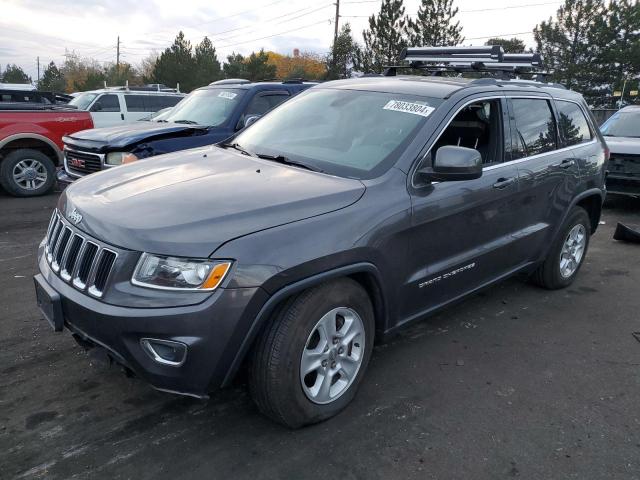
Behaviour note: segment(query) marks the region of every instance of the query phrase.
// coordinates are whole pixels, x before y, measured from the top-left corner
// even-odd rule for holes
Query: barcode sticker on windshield
[[[237,95],[238,94],[231,92],[223,91],[218,94],[218,97],[220,97],[228,99],[234,99]]]
[[[398,100],[390,100],[382,109],[388,110],[414,114],[422,116],[427,117],[436,109],[433,107],[419,103],[415,103]]]

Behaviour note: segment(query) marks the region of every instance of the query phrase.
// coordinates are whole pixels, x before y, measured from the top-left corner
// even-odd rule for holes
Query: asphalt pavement
[[[95,365],[67,333],[55,334],[36,309],[32,280],[37,246],[44,234],[57,194],[23,200],[0,195],[0,478],[108,479],[414,479],[640,479],[640,332],[640,286],[640,246],[613,241],[612,236],[617,220],[640,226],[640,201],[618,201],[608,204],[578,280],[567,290],[549,292],[512,278],[408,328],[392,341],[376,347],[365,379],[355,401],[337,417],[318,425],[291,432],[260,416],[241,381],[205,402],[155,391],[138,379],[125,377],[119,369]]]

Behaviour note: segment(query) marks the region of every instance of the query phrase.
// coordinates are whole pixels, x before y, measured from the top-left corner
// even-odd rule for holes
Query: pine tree
[[[597,81],[597,67],[601,54],[602,45],[597,40],[597,21],[607,13],[603,0],[565,0],[565,4],[558,9],[556,20],[551,19],[536,26],[534,32],[538,52],[542,54],[545,67],[552,71],[554,80],[563,84],[568,88],[577,90],[587,97],[593,96]]]
[[[505,53],[523,53],[526,48],[525,43],[521,40],[517,38],[506,39],[502,38],[491,38],[484,44],[488,46],[493,46],[497,45],[502,46]]]
[[[353,37],[350,25],[351,24],[347,23],[342,26],[337,38],[332,47],[325,61],[327,70],[327,79],[331,79],[347,78],[351,77],[354,66],[356,64],[359,52],[359,46]]]
[[[192,53],[192,47],[190,42],[186,40],[181,30],[175,39],[173,44],[163,52],[157,60],[154,72],[154,78],[157,83],[162,83],[168,86],[174,86],[179,83],[182,91],[189,91],[196,86],[193,74],[195,67],[195,62]]]
[[[53,61],[51,61],[44,71],[39,83],[37,87],[41,90],[59,92],[64,92],[66,87],[66,82],[63,74],[57,67]]]
[[[366,73],[375,72],[380,72],[384,66],[396,64],[400,53],[407,45],[408,33],[407,28],[409,20],[405,15],[405,9],[403,5],[403,0],[382,0],[379,13],[369,17],[369,29],[363,32],[364,48],[358,55],[357,69]]]
[[[408,26],[410,43],[414,46],[454,46],[463,42],[465,38],[461,35],[462,29],[459,21],[454,21],[459,9],[453,6],[453,0],[422,0],[418,11],[416,21],[410,20]]]
[[[24,84],[31,83],[31,78],[24,72],[22,68],[14,64],[7,64],[4,72],[2,76],[2,82],[7,83],[11,83]]]
[[[246,67],[245,57],[238,53],[237,55],[235,52],[228,56],[227,57],[227,61],[223,66],[224,78],[246,78],[248,74]]]
[[[276,66],[268,63],[268,54],[262,49],[257,53],[253,52],[245,61],[245,67],[247,75],[246,79],[253,81],[272,79],[276,77]]]
[[[196,69],[194,74],[196,86],[204,86],[221,78],[222,77],[221,66],[216,54],[216,50],[212,43],[207,36],[195,47],[194,61]]]
[[[598,64],[599,68],[599,76],[597,84],[601,87],[600,95],[594,99],[594,103],[610,104],[609,100],[614,91],[625,91],[624,98],[620,99],[621,103],[629,102],[628,91],[638,89],[640,78],[640,3],[636,0],[619,0],[611,2],[606,15],[596,21],[596,33],[594,41],[603,46]]]

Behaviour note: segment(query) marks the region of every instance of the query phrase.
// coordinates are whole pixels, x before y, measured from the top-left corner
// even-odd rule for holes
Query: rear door
[[[118,125],[124,123],[124,105],[121,105],[119,95],[115,93],[109,93],[107,94],[102,94],[96,98],[90,108],[90,111],[94,125],[97,128]]]
[[[412,227],[409,233],[408,269],[403,287],[402,317],[411,318],[452,300],[513,271],[522,261],[511,250],[519,218],[524,213],[518,203],[518,171],[516,165],[504,160],[510,146],[509,127],[505,101],[501,96],[464,102],[455,108],[447,126],[433,145],[425,160],[430,163],[436,149],[444,145],[458,145],[477,149],[481,154],[485,165],[482,178],[465,181],[435,182],[424,184],[416,183],[415,176],[410,189],[412,205]]]
[[[548,95],[525,97],[511,96],[508,101],[511,131],[511,158],[517,165],[521,194],[517,208],[525,212],[521,218],[523,235],[526,234],[526,240],[518,244],[519,254],[524,255],[532,261],[539,259],[547,249],[557,228],[575,195],[579,179],[578,165],[570,148],[563,148],[559,138],[557,121],[553,101]]]

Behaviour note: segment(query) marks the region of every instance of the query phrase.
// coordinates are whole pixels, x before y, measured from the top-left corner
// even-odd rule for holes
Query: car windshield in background
[[[415,132],[419,129],[442,100],[438,99],[400,94],[354,90],[322,89],[316,87],[283,104],[258,122],[236,137],[233,141],[252,154],[281,158],[334,175],[364,179],[378,176],[390,168],[397,155],[411,140]]]
[[[163,121],[171,122],[204,125],[207,126],[218,126],[226,122],[234,110],[237,103],[245,92],[239,89],[205,89],[195,91],[182,100],[171,110],[170,114],[162,118]]]
[[[87,110],[92,101],[99,95],[95,93],[84,93],[73,98],[68,104],[74,106],[79,110]]]
[[[601,130],[604,136],[621,137],[627,137],[640,138],[640,109],[632,111],[624,112],[618,112],[615,114],[602,125]]]

